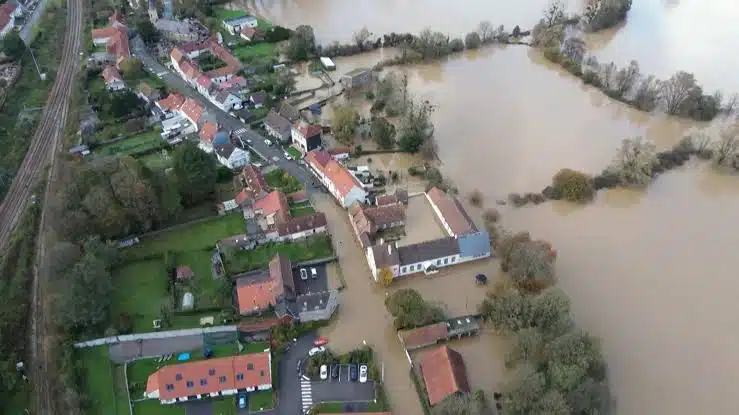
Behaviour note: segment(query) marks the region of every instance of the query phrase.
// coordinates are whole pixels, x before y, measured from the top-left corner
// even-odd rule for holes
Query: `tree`
[[[384,286],[389,286],[392,284],[394,277],[393,273],[388,267],[384,267],[379,270],[378,281],[380,281],[378,282]]]
[[[481,21],[478,26],[477,32],[479,36],[480,42],[483,44],[492,42],[494,39],[494,27],[490,21]]]
[[[276,75],[273,93],[278,96],[286,96],[290,94],[295,91],[296,86],[296,82],[295,78],[290,71],[284,71],[277,74]]]
[[[576,63],[579,65],[582,64],[586,52],[586,48],[585,41],[581,37],[577,36],[569,36],[564,42],[562,52]]]
[[[538,327],[528,327],[520,330],[515,333],[514,341],[512,346],[505,358],[506,367],[512,368],[523,362],[529,362],[536,366],[541,360],[545,343],[545,337]]]
[[[469,195],[468,198],[471,204],[476,207],[481,207],[483,203],[483,195],[478,189],[474,189]]]
[[[667,113],[671,115],[676,115],[688,109],[687,107],[690,103],[690,98],[695,95],[695,92],[698,87],[694,75],[684,71],[679,71],[674,74],[666,81],[662,83],[660,90],[661,96],[666,106]]]
[[[661,86],[661,83],[652,74],[643,79],[636,91],[633,101],[632,101],[636,107],[643,111],[651,111],[655,109],[658,103]]]
[[[136,25],[136,32],[146,44],[154,44],[159,41],[160,37],[160,32],[149,19],[141,19]]]
[[[620,69],[615,75],[615,92],[620,98],[631,91],[640,75],[639,63],[633,60],[629,63],[628,67]]]
[[[515,287],[506,286],[494,292],[490,293],[480,306],[480,312],[489,323],[498,331],[505,334],[515,333],[525,328],[530,327],[533,314],[532,303],[529,297],[525,295]]]
[[[477,391],[481,393],[466,393],[450,395],[436,405],[431,410],[431,415],[482,415],[486,413],[486,407],[484,397],[481,391]]]
[[[559,288],[554,286],[544,290],[535,296],[532,301],[532,315],[531,320],[533,326],[538,328],[543,333],[547,335],[558,335],[563,333],[572,328],[574,324],[571,313],[571,303],[569,297]]]
[[[465,40],[464,43],[466,48],[469,49],[476,49],[480,46],[481,42],[480,34],[477,32],[470,32],[465,36]]]
[[[370,132],[380,149],[391,149],[395,146],[395,142],[394,138],[396,133],[394,125],[382,117],[376,117],[371,121]]]
[[[139,79],[143,77],[144,75],[143,63],[140,59],[131,57],[124,60],[121,64],[121,69],[125,78],[129,80]]]
[[[510,256],[508,274],[512,280],[516,281],[519,286],[529,291],[535,292],[551,284],[554,277],[554,262],[552,256],[551,248],[546,244],[539,241],[525,241],[514,246]]]
[[[400,125],[399,140],[399,148],[405,152],[414,153],[418,152],[426,140],[432,137],[433,133],[433,126],[430,120],[430,115],[434,108],[427,102],[418,103],[410,100],[407,105],[406,111]]]
[[[366,26],[364,26],[358,31],[353,34],[353,39],[355,43],[360,50],[364,50],[363,49],[365,45],[372,35],[372,33],[368,30]]]
[[[312,27],[307,25],[301,25],[296,28],[287,45],[286,54],[289,59],[296,61],[306,60],[315,50],[315,35]]]
[[[715,141],[713,146],[713,161],[716,166],[726,166],[733,162],[739,148],[738,132],[736,127],[732,128],[723,128],[719,135],[719,140]]]
[[[503,402],[504,414],[509,415],[528,415],[538,413],[535,409],[535,404],[546,392],[546,380],[543,373],[537,372],[531,365],[525,365],[519,369],[515,377],[510,381],[506,383],[503,389]]]
[[[547,6],[544,11],[544,17],[543,15],[544,22],[547,27],[551,27],[555,25],[561,24],[565,19],[564,11],[564,7],[563,3],[559,0],[552,0]]]
[[[425,59],[435,59],[446,55],[450,52],[449,38],[441,32],[435,32],[428,28],[424,28],[414,40],[412,45],[413,49],[421,55]]]
[[[583,173],[569,169],[562,169],[553,176],[552,185],[555,191],[559,196],[568,201],[581,203],[591,200],[594,194],[593,182],[591,177]]]
[[[173,157],[173,169],[177,178],[178,186],[180,194],[184,203],[190,206],[199,204],[209,199],[214,194],[216,183],[216,161],[212,156],[202,151],[193,143],[188,142],[177,147],[174,152]]]
[[[25,52],[26,46],[18,31],[16,30],[12,30],[4,36],[0,42],[0,46],[3,53],[9,57],[16,59],[20,58]]]
[[[493,208],[488,208],[483,211],[482,218],[483,216],[483,221],[487,224],[495,224],[500,218],[500,214],[497,209]]]
[[[400,289],[387,297],[385,301],[386,308],[394,318],[394,325],[397,330],[419,327],[439,322],[444,319],[444,312],[439,308],[428,304],[418,292],[412,289]]]
[[[452,52],[458,52],[463,51],[465,47],[464,44],[463,40],[459,38],[454,38],[449,41],[449,51]]]
[[[570,408],[568,403],[559,391],[555,390],[548,390],[543,396],[539,397],[533,406],[532,413],[555,415],[570,415],[573,413]]]
[[[335,109],[332,121],[332,130],[336,139],[345,144],[351,143],[355,138],[360,117],[356,110],[348,106],[346,107],[339,107]]]
[[[640,136],[634,139],[624,139],[618,152],[611,164],[606,170],[609,173],[615,174],[619,179],[621,184],[625,186],[633,186],[642,187],[647,185],[651,182],[653,174],[653,167],[657,160],[656,153],[656,147],[651,142],[643,140]]]

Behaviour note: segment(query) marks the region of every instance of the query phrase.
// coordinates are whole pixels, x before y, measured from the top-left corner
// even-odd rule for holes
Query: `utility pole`
[[[36,60],[32,50],[28,44],[27,44],[24,39],[23,42],[26,47],[31,55],[33,61],[38,74],[40,80],[45,81],[46,77],[45,74],[42,74]]]

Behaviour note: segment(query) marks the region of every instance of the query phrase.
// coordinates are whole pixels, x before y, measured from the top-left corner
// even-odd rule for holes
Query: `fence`
[[[124,378],[126,390],[128,406],[129,408],[129,415],[133,415],[133,407],[130,394],[130,390],[128,386],[129,385],[127,375],[127,369],[129,361],[125,361],[124,364],[123,368],[124,372]]]
[[[202,328],[174,330],[169,331],[146,333],[127,335],[113,336],[91,340],[74,344],[74,348],[83,348],[114,344],[125,342],[172,338],[195,335],[199,334],[204,336],[215,333],[236,332],[238,326],[234,325],[225,326]]]

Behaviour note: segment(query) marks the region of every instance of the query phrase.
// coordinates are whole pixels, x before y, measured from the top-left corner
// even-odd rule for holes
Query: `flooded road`
[[[647,192],[617,190],[600,193],[593,204],[579,207],[558,203],[503,211],[504,225],[550,240],[559,251],[557,270],[561,285],[571,297],[577,320],[602,339],[620,415],[713,413],[722,414],[738,413],[739,362],[733,357],[739,344],[739,334],[734,329],[739,318],[739,308],[733,294],[739,289],[735,276],[734,249],[739,243],[733,224],[739,219],[739,178],[715,174],[707,164],[694,164],[661,176]],[[407,68],[412,92],[439,105],[433,116],[443,173],[465,194],[476,187],[484,192],[487,205],[511,192],[538,191],[549,183],[551,176],[564,166],[596,174],[608,164],[622,139],[639,135],[656,143],[660,149],[670,147],[684,135],[705,125],[642,113],[611,100],[548,63],[536,52],[524,47],[493,47],[454,56],[440,63]],[[706,4],[696,0],[635,0],[628,22],[618,29],[589,37],[588,44],[601,60],[614,60],[622,65],[635,58],[644,72],[666,77],[678,70],[691,71],[707,90],[739,91],[739,56],[733,53],[733,41],[739,37],[739,2],[719,0]],[[354,31],[365,25],[373,32],[416,31],[427,25],[454,35],[469,31],[482,19],[509,26],[535,24],[546,1],[509,2],[464,0],[456,3],[413,0],[393,3],[393,14],[387,1],[293,0],[262,0],[279,24],[312,24],[320,41],[349,39]],[[384,289],[373,287],[360,249],[345,242],[339,253],[348,284],[339,320],[330,329],[345,350],[358,346],[363,335],[376,347],[385,364],[388,394],[397,414],[421,414],[407,371],[408,366],[383,305]],[[474,286],[467,287],[464,275],[460,280],[446,277],[405,281],[391,289],[410,285],[427,298],[445,302],[452,312],[473,311],[483,294]],[[465,339],[480,348],[467,353],[474,359],[503,357],[497,338]],[[344,215],[336,216],[326,201],[316,204],[328,213],[332,232],[354,242]],[[472,385],[490,391],[503,376],[499,374],[470,373]],[[474,265],[495,276],[495,261]],[[479,370],[467,358],[469,371]],[[367,66],[365,58],[355,66]]]

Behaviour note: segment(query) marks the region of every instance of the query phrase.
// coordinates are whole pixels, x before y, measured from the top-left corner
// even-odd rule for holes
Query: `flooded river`
[[[503,212],[505,225],[550,240],[559,251],[558,273],[562,286],[570,294],[578,321],[602,339],[620,414],[739,413],[739,362],[733,357],[739,345],[739,333],[733,331],[739,315],[734,293],[739,289],[734,273],[733,248],[739,244],[739,234],[732,229],[739,217],[739,177],[717,175],[707,165],[695,163],[661,176],[647,192],[617,191],[601,192],[595,202],[583,207],[554,203]],[[455,181],[463,193],[477,188],[484,192],[488,205],[510,192],[539,191],[559,168],[569,167],[593,173],[600,171],[613,156],[622,138],[641,135],[665,149],[679,140],[681,136],[704,125],[641,113],[613,101],[545,62],[537,53],[523,47],[492,47],[455,56],[441,63],[407,68],[412,92],[439,105],[434,117],[443,173]],[[636,58],[644,71],[665,77],[679,69],[693,72],[707,90],[739,91],[739,55],[732,53],[734,40],[739,37],[739,3],[731,0],[715,0],[708,6],[697,0],[636,0],[627,23],[616,30],[588,37],[591,50],[602,59],[624,64]],[[536,22],[547,0],[511,2],[472,0],[453,2],[409,0],[391,2],[383,0],[262,0],[255,3],[280,24],[312,24],[320,41],[349,39],[354,31],[365,25],[373,32],[415,31],[427,25],[454,35],[466,32],[484,18],[497,24],[529,26]],[[331,230],[345,238],[339,253],[348,285],[339,321],[331,329],[341,348],[349,349],[366,340],[376,346],[385,364],[385,380],[396,413],[421,414],[408,374],[407,360],[399,346],[384,307],[385,290],[371,285],[366,267],[343,216],[331,213]],[[483,294],[466,278],[440,278],[404,282],[432,300],[444,301],[452,312],[472,311]],[[501,355],[500,339],[487,335],[475,343],[467,339],[460,347],[471,371],[477,370],[474,361],[487,361]],[[494,391],[496,379],[471,372],[472,386]],[[472,267],[495,275],[495,262],[490,261]],[[330,212],[333,204],[319,201],[318,207]],[[459,276],[478,272],[464,269]],[[573,11],[581,4],[570,0]]]

